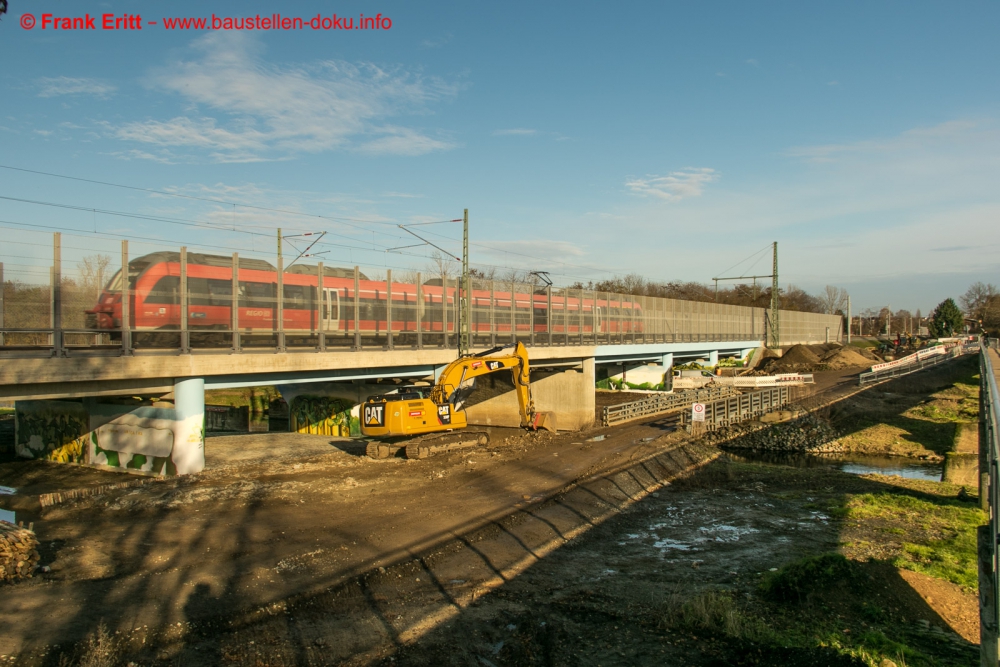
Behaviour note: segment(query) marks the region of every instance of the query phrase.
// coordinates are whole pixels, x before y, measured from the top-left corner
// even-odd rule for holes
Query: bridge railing
[[[981,665],[998,665],[998,637],[1000,630],[1000,545],[1000,387],[1000,354],[998,350],[998,340],[993,338],[983,345],[980,354],[980,364],[981,372],[979,421],[980,503],[989,513],[988,524],[980,528],[978,537],[980,617],[981,627]]]
[[[703,428],[707,431],[712,431],[755,418],[776,410],[788,404],[790,399],[790,387],[777,387],[737,395],[705,403]],[[686,426],[692,423],[692,415],[683,412],[681,423]]]
[[[0,356],[16,356],[198,352],[309,351],[410,348],[456,348],[459,341],[459,310],[464,299],[455,276],[448,274],[336,266],[231,255],[117,241],[59,234],[38,236],[29,245],[33,254],[22,259],[0,250],[0,282],[4,286],[0,307]],[[470,297],[472,346],[491,346],[519,340],[537,346],[746,341],[764,340],[764,309],[496,280],[474,279]],[[790,334],[784,343],[838,340],[840,317],[783,311],[781,322]],[[128,267],[129,280],[121,280],[120,267]]]
[[[970,354],[977,354],[981,348],[977,342],[972,344],[960,345],[951,348],[944,354],[916,360],[907,364],[859,374],[859,386],[863,386],[910,374],[927,368],[936,366],[954,359],[960,356]]]
[[[602,426],[613,426],[633,420],[688,408],[694,403],[712,400],[739,394],[738,390],[732,387],[708,387],[703,389],[664,394],[657,393],[651,394],[646,398],[637,401],[611,406],[607,406],[603,408]]]

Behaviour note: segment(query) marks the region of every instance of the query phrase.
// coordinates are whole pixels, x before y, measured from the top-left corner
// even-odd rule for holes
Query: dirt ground
[[[99,623],[157,649],[139,653],[144,661],[191,662],[177,653],[198,649],[187,644],[192,622],[234,628],[302,599],[327,593],[381,567],[423,568],[429,550],[457,544],[506,517],[539,514],[525,525],[530,531],[500,545],[495,561],[508,569],[558,543],[631,499],[620,491],[585,492],[577,510],[556,502],[547,515],[537,510],[577,481],[613,471],[678,445],[672,425],[654,422],[620,428],[598,443],[587,439],[606,433],[599,428],[585,434],[523,434],[517,430],[493,429],[491,446],[414,462],[401,458],[373,461],[364,456],[364,443],[313,436],[261,434],[208,438],[206,449],[209,469],[198,475],[161,481],[41,508],[35,495],[15,495],[19,519],[33,521],[41,543],[42,560],[52,571],[5,589],[0,616],[0,655],[17,655],[20,664],[42,664],[95,630]],[[123,475],[41,462],[0,463],[0,483],[32,492],[121,481]],[[494,572],[476,556],[473,563],[455,565],[456,572],[443,581],[461,580],[447,596],[474,596]],[[348,633],[371,651],[379,651],[388,637],[375,629],[368,635],[355,628]],[[669,476],[701,462],[709,454],[682,451]],[[417,608],[399,615],[398,634],[426,622]],[[440,587],[427,576],[422,585],[437,594]],[[358,652],[361,646],[353,644],[337,660]]]
[[[875,624],[824,598],[775,608],[758,594],[760,576],[801,557],[876,539],[822,509],[848,493],[870,493],[897,488],[898,479],[732,461],[718,449],[692,440],[668,418],[556,436],[493,428],[489,447],[416,461],[366,459],[362,442],[292,434],[252,434],[208,438],[206,472],[40,508],[37,494],[122,481],[121,474],[39,462],[0,462],[0,484],[19,487],[18,516],[34,521],[49,572],[2,589],[0,657],[18,665],[55,665],[101,654],[107,665],[527,665],[814,665],[863,664],[827,648],[787,648],[753,644],[712,628],[677,622],[687,600],[719,590],[745,610],[772,618],[845,613],[844,637]],[[975,595],[951,584],[872,562],[860,575],[881,583],[890,619],[877,621],[915,646],[945,641],[957,659],[933,664],[972,664]],[[823,404],[855,392],[856,374],[823,372],[799,398]]]

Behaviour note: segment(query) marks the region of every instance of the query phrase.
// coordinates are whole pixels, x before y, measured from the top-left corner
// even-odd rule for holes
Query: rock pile
[[[711,443],[727,448],[772,451],[823,453],[843,452],[845,448],[838,442],[836,431],[824,421],[811,414],[806,415],[786,423],[767,426],[758,422],[751,422],[735,425],[707,434],[704,438]]]
[[[33,531],[0,520],[0,581],[14,582],[20,579],[31,577],[37,566],[40,558],[37,539]]]

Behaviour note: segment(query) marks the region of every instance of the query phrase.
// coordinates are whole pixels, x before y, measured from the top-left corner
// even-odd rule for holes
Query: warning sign
[[[699,422],[705,422],[705,405],[701,403],[694,403],[692,406],[692,421]]]
[[[363,424],[366,426],[385,426],[385,404],[364,404]]]

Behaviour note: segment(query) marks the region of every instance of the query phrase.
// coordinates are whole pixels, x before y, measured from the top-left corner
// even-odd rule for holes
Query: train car
[[[573,336],[641,331],[639,303],[623,299],[580,298],[563,294],[551,296],[551,308],[545,291],[526,292],[494,291],[490,307],[491,291],[475,289],[472,293],[472,330],[475,335],[508,334],[548,333]],[[374,281],[359,273],[356,315],[354,269],[325,266],[321,290],[315,265],[293,265],[283,273],[282,325],[285,332],[353,333],[356,329],[365,335],[386,333],[390,319],[385,281]],[[130,328],[135,332],[178,331],[181,323],[180,258],[179,252],[157,252],[131,260],[128,269]],[[231,330],[234,287],[231,257],[197,253],[187,253],[188,330],[195,331],[227,331]],[[419,298],[416,284],[393,281],[391,300],[391,326],[394,334],[407,334],[419,331],[428,334],[457,331],[456,286],[444,288],[439,278],[422,283]],[[265,260],[240,258],[235,289],[240,333],[271,333],[277,329],[277,269]],[[121,330],[123,273],[119,270],[106,285],[96,305],[87,312],[87,328],[99,330]]]

